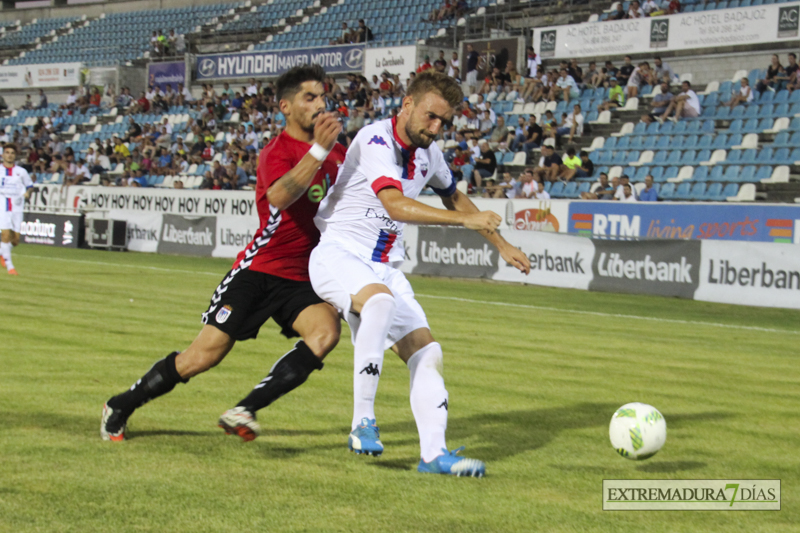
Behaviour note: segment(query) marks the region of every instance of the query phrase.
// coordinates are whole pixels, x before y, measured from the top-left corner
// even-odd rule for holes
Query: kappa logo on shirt
[[[372,138],[367,144],[369,145],[374,144],[381,145],[386,147],[389,148],[389,147],[388,143],[380,136],[376,135],[372,137]]]

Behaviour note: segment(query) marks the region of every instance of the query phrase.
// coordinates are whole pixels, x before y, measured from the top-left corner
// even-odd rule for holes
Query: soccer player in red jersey
[[[209,307],[202,315],[204,327],[186,351],[173,353],[158,361],[128,390],[109,399],[104,406],[100,436],[105,440],[124,441],[127,422],[134,410],[221,362],[237,341],[256,337],[261,326],[272,317],[286,337],[302,337],[292,349],[277,361],[265,379],[239,404],[222,415],[218,423],[228,434],[237,434],[246,441],[254,439],[260,431],[254,413],[303,383],[313,370],[322,368],[322,360],[337,344],[340,333],[340,321],[336,310],[317,296],[310,284],[308,272],[309,255],[319,240],[320,234],[313,221],[319,205],[336,177],[339,165],[345,158],[345,147],[335,142],[342,128],[336,118],[324,111],[324,72],[321,67],[304,65],[292,69],[280,77],[276,84],[279,106],[286,118],[286,129],[266,146],[260,154],[257,175],[256,198],[260,227],[252,242],[242,251],[213,294]]]

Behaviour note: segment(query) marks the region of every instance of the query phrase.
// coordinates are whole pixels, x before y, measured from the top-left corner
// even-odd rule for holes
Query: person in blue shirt
[[[243,100],[241,94],[242,93],[236,92],[234,97],[231,103],[233,108],[237,109],[237,110],[242,108],[243,106]]]
[[[273,107],[272,124],[277,127],[283,128],[286,124],[285,115],[280,111],[278,107]]]
[[[639,201],[645,201],[654,202],[658,201],[658,195],[656,190],[653,185],[653,178],[650,174],[645,177],[645,187],[639,194]]]

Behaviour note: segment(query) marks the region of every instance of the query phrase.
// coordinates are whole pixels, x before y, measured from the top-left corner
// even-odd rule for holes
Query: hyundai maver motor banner
[[[197,57],[196,70],[197,81],[220,79],[278,77],[295,66],[306,64],[316,64],[322,66],[328,74],[362,73],[364,66],[365,48],[363,44],[317,47],[286,50],[263,50],[229,54],[202,55]]]

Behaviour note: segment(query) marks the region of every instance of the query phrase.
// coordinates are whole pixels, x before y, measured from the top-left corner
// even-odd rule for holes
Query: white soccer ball
[[[636,402],[626,404],[619,408],[612,417],[609,429],[611,443],[614,448],[622,457],[632,460],[642,460],[652,457],[661,449],[666,440],[666,422],[663,416],[655,407],[641,403]]]

